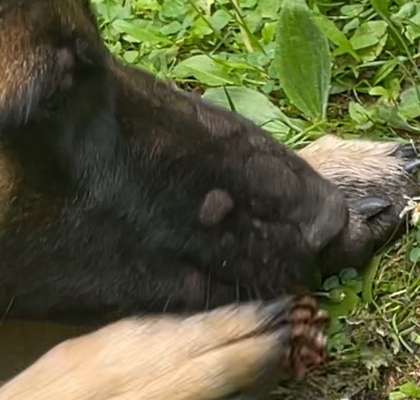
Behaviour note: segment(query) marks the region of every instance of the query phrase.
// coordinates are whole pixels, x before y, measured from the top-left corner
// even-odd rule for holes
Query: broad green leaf
[[[370,2],[376,11],[379,12],[384,15],[388,15],[389,13],[389,11],[388,10],[390,1],[388,0],[370,0]]]
[[[303,0],[284,0],[279,19],[276,49],[276,55],[274,63],[281,85],[290,101],[310,119],[317,120],[325,117],[329,93],[331,76],[331,60],[328,45],[328,41],[315,22],[311,11]]]
[[[374,61],[381,53],[385,46],[387,39],[387,23],[384,21],[378,21],[374,20],[366,22],[359,26],[350,40],[353,47],[364,62]]]
[[[384,21],[369,21],[362,24],[356,31],[350,40],[353,48],[357,50],[366,48],[372,46],[376,45],[380,42],[381,38],[385,35],[387,27],[387,23]]]
[[[333,290],[331,289],[336,289],[340,287],[340,282],[338,276],[335,275],[328,278],[324,281],[322,286],[323,290],[328,291]]]
[[[322,308],[327,310],[331,317],[332,318],[337,318],[346,316],[350,314],[356,307],[361,302],[360,297],[350,288],[344,287],[340,289],[333,289],[340,292],[340,297],[334,300],[322,301]]]
[[[211,26],[204,20],[200,18],[195,22],[192,31],[192,35],[197,39],[203,39],[205,36],[210,35],[214,32]]]
[[[366,129],[371,127],[372,126],[371,117],[371,113],[367,110],[360,104],[356,102],[352,101],[350,101],[349,106],[349,114],[352,120],[356,122],[358,126],[362,129]]]
[[[217,62],[205,55],[198,55],[189,58],[181,62],[174,68],[173,73],[174,78],[181,79],[190,78],[192,77],[209,86],[231,85],[235,83],[230,78],[226,67],[220,63]]]
[[[254,8],[257,4],[257,0],[241,0],[240,3],[241,8],[243,9],[247,9]]]
[[[351,55],[358,61],[359,57],[353,48],[351,43],[344,33],[339,29],[337,27],[334,22],[323,15],[320,14],[315,16],[315,20],[320,29],[321,29],[327,38],[338,47],[334,54],[340,54],[347,53]]]
[[[380,102],[371,108],[371,117],[375,122],[393,127],[393,128],[405,130],[410,132],[420,133],[420,128],[415,126],[408,123],[406,118],[401,114],[396,106],[383,103],[384,102]]]
[[[420,399],[420,388],[419,384],[415,383],[414,381],[410,381],[400,386],[396,390],[391,393],[390,392],[389,400],[413,400]]]
[[[401,95],[401,98],[399,106],[399,110],[402,115],[409,120],[414,119],[420,117],[420,101],[418,95],[418,90],[420,93],[420,85],[416,88],[414,86],[404,91]]]
[[[259,0],[257,8],[257,10],[263,18],[277,19],[278,15],[278,12],[281,5],[282,0]]]
[[[165,25],[160,29],[160,33],[161,33],[166,36],[169,35],[171,35],[177,33],[182,29],[182,25],[177,21],[173,21],[170,23]]]
[[[368,90],[369,95],[373,96],[377,96],[386,97],[388,94],[388,90],[385,88],[381,86],[375,86]]]
[[[219,31],[223,29],[229,22],[232,18],[232,17],[227,11],[223,10],[217,10],[211,17],[210,21],[212,26],[215,29]]]
[[[358,271],[353,268],[348,268],[341,270],[339,274],[340,280],[342,284],[347,284],[348,282],[359,278]]]
[[[402,6],[398,11],[398,12],[392,15],[391,17],[392,21],[393,21],[399,24],[403,24],[403,23],[416,15],[418,6],[416,1],[410,1]]]
[[[356,30],[360,25],[360,19],[358,18],[354,18],[351,20],[343,26],[343,33],[347,35],[348,34],[351,32]]]
[[[196,4],[197,4],[198,8],[204,10],[206,15],[210,15],[212,6],[215,2],[215,0],[195,0]]]
[[[408,23],[406,35],[409,40],[413,43],[414,43],[414,41],[420,37],[420,5],[419,3],[417,10],[418,10],[416,14],[410,19]]]
[[[285,124],[289,123],[289,119],[265,96],[256,90],[242,87],[227,87],[225,92],[224,88],[216,88],[208,89],[203,96],[203,98],[215,104],[230,110],[230,102],[226,94],[226,90],[230,99],[233,104],[235,111],[250,119],[258,125],[270,131],[287,133],[290,128]]]
[[[375,73],[373,80],[373,85],[377,85],[379,83],[392,73],[397,66],[399,65],[399,61],[396,59],[392,58],[392,59],[386,61]]]
[[[124,52],[123,57],[126,62],[131,64],[135,62],[137,59],[139,55],[139,52],[135,50],[130,50],[132,51],[128,51]]]
[[[130,17],[130,8],[126,6],[122,6],[121,4],[107,4],[109,5],[101,4],[95,4],[95,8],[97,13],[101,16],[105,22],[109,22],[118,19],[125,19]]]
[[[415,383],[413,380],[412,382],[408,382],[400,386],[400,391],[413,399],[420,399],[420,385]]]
[[[411,250],[409,256],[411,262],[416,263],[420,260],[420,248],[416,247]]]
[[[187,11],[186,3],[182,0],[165,0],[162,5],[161,8],[160,13],[163,18],[173,19],[177,19],[179,20],[183,18]]]
[[[169,44],[171,43],[166,37],[162,35],[156,27],[152,27],[149,22],[139,20],[133,21],[124,20],[118,19],[112,23],[113,28],[118,32],[125,35],[125,40],[135,43],[162,44]]]
[[[270,22],[265,24],[263,29],[262,30],[262,37],[265,44],[271,43],[274,39],[276,34],[277,25],[278,24],[274,22]]]
[[[344,5],[340,10],[342,14],[348,17],[356,17],[360,15],[363,11],[364,10],[364,6],[361,4],[353,4],[351,5]]]

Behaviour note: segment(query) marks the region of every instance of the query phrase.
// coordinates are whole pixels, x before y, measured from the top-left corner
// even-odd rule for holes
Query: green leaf
[[[333,289],[341,291],[341,302],[331,301],[321,301],[322,308],[327,310],[331,317],[331,318],[335,318],[344,317],[350,314],[356,307],[360,303],[360,299],[358,295],[350,288],[344,287],[341,289]]]
[[[413,381],[411,381],[402,385],[390,394],[389,399],[392,400],[411,400],[420,399],[420,386]]]
[[[357,270],[356,270],[353,268],[348,268],[341,270],[339,274],[340,280],[343,284],[345,284],[349,281],[356,279],[359,277]]]
[[[401,95],[401,98],[399,106],[399,110],[402,115],[409,120],[414,119],[420,117],[420,102],[418,94],[418,91],[420,91],[420,86],[417,87],[413,86],[404,91]]]
[[[399,390],[403,393],[407,395],[414,399],[420,399],[420,386],[414,382],[408,382],[400,386]]]
[[[319,27],[323,32],[328,39],[338,47],[334,54],[342,54],[347,53],[351,55],[358,61],[360,59],[356,52],[355,52],[351,43],[344,33],[338,29],[334,22],[323,15],[320,14],[315,16],[315,21]]]
[[[388,15],[389,14],[388,10],[390,1],[388,0],[370,0],[370,2],[376,11],[379,12],[384,15]]]
[[[350,101],[349,106],[349,114],[352,120],[355,121],[360,129],[367,129],[371,127],[373,123],[371,121],[371,113],[367,110],[360,104],[356,102],[352,101]]]
[[[216,88],[208,89],[203,96],[203,98],[217,105],[231,110],[229,99],[232,101],[235,111],[250,119],[258,125],[270,131],[287,133],[290,128],[286,125],[290,122],[287,116],[281,112],[279,108],[274,105],[266,96],[255,90],[242,87],[227,87],[225,92],[224,88]],[[226,96],[227,91],[229,98]]]
[[[128,51],[124,52],[124,53],[123,57],[126,62],[131,64],[135,62],[139,55],[139,52],[135,50],[130,50],[132,51]]]
[[[363,61],[373,61],[380,55],[386,43],[387,37],[387,23],[384,21],[378,21],[374,20],[363,23],[355,32],[350,41],[354,49],[357,50]]]
[[[392,59],[386,61],[375,73],[373,80],[373,85],[377,85],[379,83],[392,73],[397,66],[399,65],[399,61],[396,59],[392,58]]]
[[[351,5],[346,5],[341,8],[341,13],[346,16],[351,18],[359,16],[363,11],[364,10],[364,6],[361,4],[353,4]]]
[[[323,286],[322,286],[324,290],[329,291],[333,289],[336,289],[340,287],[340,282],[338,277],[334,275],[328,278],[324,281]]]
[[[257,10],[261,15],[264,18],[277,19],[279,8],[281,4],[281,0],[259,0],[257,8]]]
[[[230,14],[227,11],[223,10],[217,10],[212,16],[210,21],[212,26],[215,29],[219,31],[223,29],[231,20],[232,18]]]
[[[389,400],[408,400],[407,396],[403,393],[399,391],[395,391],[395,392],[390,393],[389,398]]]
[[[375,86],[368,90],[369,95],[374,96],[379,96],[386,97],[388,94],[388,90],[381,86]]]
[[[189,58],[183,61],[176,66],[173,71],[174,78],[181,79],[193,77],[200,81],[204,84],[210,86],[230,85],[235,83],[230,78],[227,68],[206,55],[198,55]]]
[[[327,39],[315,22],[311,11],[307,6],[304,0],[285,0],[282,7],[279,18],[274,66],[282,86],[289,100],[309,118],[313,120],[317,120],[325,117],[329,93],[331,76],[331,60]]]
[[[366,268],[363,273],[362,300],[368,304],[372,303],[373,299],[373,285],[380,263],[382,259],[382,254],[381,254],[374,257],[370,262]]]
[[[165,0],[161,7],[161,9],[160,13],[163,18],[174,19],[182,19],[186,13],[187,11],[186,5],[184,1],[182,0]]]
[[[380,39],[385,35],[386,31],[387,25],[385,21],[369,21],[362,24],[356,31],[353,36],[350,40],[354,49],[362,49],[368,47],[373,46],[379,43]]]
[[[139,20],[135,21],[131,21],[118,19],[112,23],[113,28],[118,32],[125,35],[124,39],[130,42],[137,43],[162,44],[167,44],[171,43],[167,38],[160,33],[158,29],[147,22]]]
[[[177,33],[182,29],[182,25],[177,21],[172,21],[172,22],[164,26],[160,29],[160,32],[164,35],[171,35]]]
[[[371,117],[373,121],[382,124],[390,126],[397,129],[403,129],[409,132],[413,132],[420,133],[420,128],[415,126],[408,123],[406,118],[400,113],[397,107],[383,103],[379,103],[371,108]]]
[[[332,289],[329,293],[329,300],[333,303],[337,303],[337,304],[341,303],[344,299],[346,295],[342,288],[335,288],[337,289]]]
[[[411,262],[416,263],[420,260],[420,248],[416,247],[417,248],[414,248],[410,251],[409,258]]]

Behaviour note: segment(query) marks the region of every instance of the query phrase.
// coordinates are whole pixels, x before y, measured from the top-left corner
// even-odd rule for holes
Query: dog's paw
[[[348,225],[337,240],[330,244],[325,254],[324,263],[327,272],[346,267],[361,267],[371,258],[374,252],[400,233],[405,221],[400,217],[407,204],[408,199],[420,194],[420,187],[417,178],[417,171],[420,166],[420,158],[414,146],[410,144],[401,144],[393,142],[379,142],[364,140],[344,140],[331,135],[327,135],[298,152],[317,172],[335,184],[344,192],[349,208],[350,216]]]
[[[116,398],[127,399],[136,398],[160,400],[196,400],[258,397],[267,395],[281,377],[301,377],[307,369],[321,363],[324,358],[325,341],[322,331],[326,320],[325,315],[318,310],[317,305],[311,298],[285,297],[268,305],[261,303],[229,306],[187,317],[175,317],[169,315],[126,320],[115,323],[88,335],[62,343],[48,353],[35,364],[0,389],[0,399],[18,398],[24,400],[36,397],[51,398],[62,397],[68,400],[94,397],[106,400]]]

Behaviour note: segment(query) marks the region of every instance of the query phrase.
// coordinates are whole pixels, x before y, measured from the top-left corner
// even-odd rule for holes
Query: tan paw
[[[370,259],[376,250],[398,235],[405,223],[400,215],[407,204],[407,198],[420,195],[420,187],[416,175],[417,170],[420,166],[420,159],[415,148],[409,144],[402,145],[394,142],[381,142],[365,140],[344,140],[332,135],[326,135],[300,151],[299,155],[312,165],[319,173],[337,185],[344,193],[349,204],[350,218],[347,228],[338,239],[331,244],[324,258],[324,264],[329,273],[336,269],[338,264],[341,268],[350,267],[361,267]]]
[[[266,305],[259,303],[225,307],[188,317],[159,316],[125,320],[115,323],[88,335],[62,343],[47,354],[23,373],[0,389],[0,400],[15,398],[26,400],[36,398],[70,400],[108,399],[131,400],[140,398],[144,400],[192,400],[221,399],[248,396],[259,398],[266,395],[275,385],[280,377],[302,377],[307,369],[323,362],[325,351],[325,339],[322,332],[326,319],[312,298],[299,298],[285,297],[279,301]]]

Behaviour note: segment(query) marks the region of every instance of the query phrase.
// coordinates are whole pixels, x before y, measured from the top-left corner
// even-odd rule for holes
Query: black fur
[[[76,18],[70,13],[75,5],[85,8],[85,2],[76,0],[37,0],[21,3],[19,12],[26,16],[41,8],[46,21],[54,21],[53,27],[29,27],[33,46],[40,45],[49,56],[38,67],[53,74],[40,73],[22,97],[0,110],[3,145],[16,156],[23,169],[23,177],[17,189],[17,199],[7,212],[0,240],[0,307],[11,316],[91,319],[114,318],[140,311],[175,311],[196,310],[254,297],[273,298],[283,292],[316,285],[321,271],[319,260],[323,249],[341,232],[347,221],[347,208],[342,196],[335,187],[317,174],[306,162],[274,140],[248,120],[210,105],[177,91],[148,75],[125,68],[112,60],[95,34],[79,34]],[[7,27],[8,12],[6,8],[3,15]],[[77,27],[68,30],[68,20]]]

